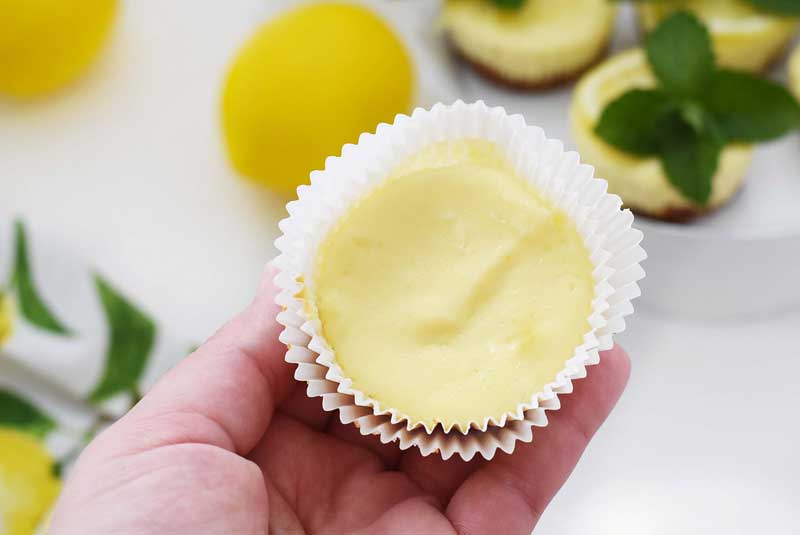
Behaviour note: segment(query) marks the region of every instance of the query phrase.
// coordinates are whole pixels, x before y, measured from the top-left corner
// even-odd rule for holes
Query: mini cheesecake
[[[759,11],[744,0],[663,0],[665,1],[641,3],[638,7],[642,24],[645,30],[649,31],[655,28],[659,22],[673,12],[680,9],[690,9],[709,27],[718,61],[722,66],[752,71],[761,71],[770,65],[785,49],[798,29],[798,19],[778,16]]]
[[[455,49],[480,72],[495,81],[519,88],[537,88],[554,85],[575,78],[605,53],[616,11],[613,3],[606,0],[528,0],[518,9],[506,9],[498,7],[490,0],[446,0],[442,15],[442,26]]]
[[[707,206],[700,206],[683,196],[669,181],[659,160],[654,157],[638,157],[622,151],[612,146],[595,134],[594,130],[607,104],[631,89],[653,87],[656,83],[643,51],[636,49],[614,56],[585,75],[576,87],[570,111],[573,138],[584,160],[595,167],[598,176],[607,179],[609,186],[609,191],[619,195],[626,206],[638,213],[665,220],[683,222],[720,207],[730,200],[742,185],[753,152],[749,145],[730,145],[725,148],[720,157],[717,171],[712,180],[712,194]]]
[[[593,266],[582,237],[572,220],[515,172],[497,146],[485,140],[460,140],[435,143],[409,159],[340,217],[319,246],[313,272],[313,290],[304,295],[309,318],[315,316],[342,372],[356,388],[379,403],[381,410],[395,410],[415,426],[467,429],[478,422],[512,413],[555,380],[591,328],[589,322],[594,294]]]

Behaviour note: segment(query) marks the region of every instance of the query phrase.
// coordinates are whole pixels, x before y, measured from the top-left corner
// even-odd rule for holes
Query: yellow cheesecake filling
[[[308,296],[310,313],[318,315],[324,336],[344,374],[353,381],[353,386],[378,402],[381,410],[393,409],[414,423],[463,428],[514,411],[553,380],[588,332],[594,288],[593,267],[582,238],[572,221],[506,164],[498,147],[486,141],[467,140],[435,144],[410,160],[348,210],[320,244]]]

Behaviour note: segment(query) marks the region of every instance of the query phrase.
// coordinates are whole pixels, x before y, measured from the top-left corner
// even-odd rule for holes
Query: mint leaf
[[[34,281],[29,259],[27,235],[22,221],[16,221],[14,227],[15,236],[13,273],[10,285],[11,289],[16,290],[21,315],[32,324],[42,329],[61,335],[66,335],[70,334],[67,328],[55,317],[37,291]]]
[[[55,422],[32,404],[26,400],[9,391],[4,389],[0,389],[0,426],[10,427],[32,435],[38,438],[43,438],[56,427]]]
[[[659,133],[657,127],[662,116],[670,109],[671,99],[664,92],[657,90],[634,89],[624,94],[606,106],[594,131],[608,143],[622,150],[636,155],[645,156],[657,154],[659,149]]]
[[[526,0],[491,0],[499,8],[512,10],[521,8],[525,4]]]
[[[711,117],[706,116],[702,130],[698,130],[696,126],[689,124],[684,120],[681,112],[676,112],[661,122],[661,161],[668,179],[684,196],[702,206],[707,204],[712,192],[712,180],[717,168],[721,152],[724,147],[724,138],[720,130]]]
[[[709,112],[713,114],[728,140],[734,142],[755,142],[775,139],[794,129],[800,128],[800,105],[786,88],[776,83],[742,72],[727,70],[719,70],[715,75],[703,99]]]
[[[781,15],[794,16],[800,16],[800,1],[796,0],[745,0],[750,4],[757,9],[766,12]]]
[[[715,59],[708,30],[693,14],[680,10],[663,21],[647,38],[646,47],[647,56],[652,69],[666,92],[681,95],[700,95],[711,82],[715,69]]]
[[[95,276],[95,284],[103,307],[110,331],[110,336],[106,352],[105,367],[102,377],[90,396],[90,401],[99,402],[123,392],[138,393],[138,383],[145,368],[155,341],[156,327],[152,319],[128,301],[100,276]]]

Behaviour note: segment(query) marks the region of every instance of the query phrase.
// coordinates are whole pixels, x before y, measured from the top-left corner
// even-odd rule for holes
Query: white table
[[[232,2],[135,0],[127,3],[114,40],[99,65],[84,82],[57,97],[29,107],[0,104],[0,212],[22,214],[38,230],[78,250],[179,336],[200,341],[248,302],[274,249],[272,245],[285,201],[237,178],[227,164],[218,129],[218,105],[221,84],[231,54],[272,9],[262,0]],[[652,310],[639,310],[621,341],[633,355],[634,369],[628,391],[540,525],[539,534],[595,534],[792,533],[800,521],[800,462],[797,457],[799,435],[797,411],[800,406],[800,311],[726,322],[687,321]],[[487,97],[524,112],[530,97],[497,92],[472,79],[468,91],[486,91]],[[556,111],[536,118],[551,136],[566,138],[566,117]]]

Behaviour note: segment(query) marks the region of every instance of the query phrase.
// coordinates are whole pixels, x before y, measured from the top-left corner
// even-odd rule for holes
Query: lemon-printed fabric
[[[50,509],[60,489],[60,481],[56,474],[54,459],[41,443],[31,436],[19,431],[0,427],[0,533],[7,535],[28,535],[36,529]]]
[[[119,289],[110,279],[94,271],[80,259],[64,255],[63,246],[55,247],[45,232],[34,231],[23,221],[0,217],[0,535],[31,535],[40,529],[52,506],[60,488],[60,479],[90,439],[132,407],[159,377],[190,351],[192,344],[165,334],[152,317]]]
[[[11,299],[4,293],[0,293],[0,347],[11,335],[13,326],[12,319],[12,310]]]

